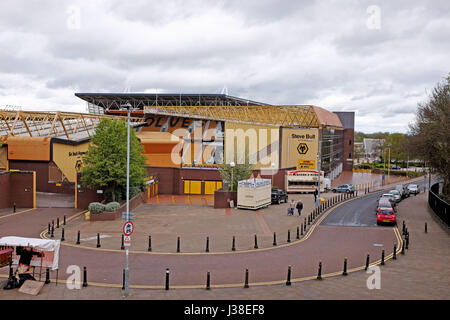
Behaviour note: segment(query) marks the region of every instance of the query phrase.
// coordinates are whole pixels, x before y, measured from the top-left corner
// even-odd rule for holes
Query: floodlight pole
[[[126,213],[127,221],[129,221],[129,173],[130,151],[130,110],[131,106],[127,110],[127,157],[126,180]],[[129,250],[127,245],[126,247],[126,251],[125,274],[125,296],[127,297],[129,294]]]

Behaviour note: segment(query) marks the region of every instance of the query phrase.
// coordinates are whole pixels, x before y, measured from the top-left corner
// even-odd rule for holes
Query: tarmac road
[[[333,212],[322,221],[321,225],[332,226],[375,227],[377,227],[375,210],[376,202],[384,192],[385,194],[390,190],[382,190],[384,191],[379,191],[343,204],[333,210]],[[422,193],[425,182],[421,180],[422,181],[416,182],[419,186]],[[428,185],[428,180],[426,180],[426,188]],[[432,184],[435,182],[433,178]]]

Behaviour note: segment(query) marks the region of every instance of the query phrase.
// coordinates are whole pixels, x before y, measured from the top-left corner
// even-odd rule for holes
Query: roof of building
[[[0,137],[14,136],[19,137],[48,137],[74,141],[89,139],[94,133],[96,127],[102,119],[107,118],[118,120],[126,120],[126,117],[118,116],[86,114],[80,113],[58,112],[60,111],[52,112],[16,111],[0,110]],[[130,121],[135,128],[146,124],[141,117],[131,117]]]
[[[318,127],[323,126],[339,128],[343,127],[338,115],[319,107],[308,105],[271,105],[246,99],[220,94],[165,94],[131,93],[116,94],[112,93],[75,93],[76,96],[111,113],[118,112],[125,110],[125,106],[130,106],[137,109],[143,110],[144,113],[195,118],[276,126],[309,127]]]

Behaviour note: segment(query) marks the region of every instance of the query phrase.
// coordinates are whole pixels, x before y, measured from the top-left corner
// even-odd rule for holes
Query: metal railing
[[[450,227],[450,215],[449,217],[450,209],[450,204],[445,201],[438,196],[439,192],[439,183],[434,183],[431,187],[429,191],[429,195],[428,200],[429,205],[437,216],[448,226],[446,227]]]

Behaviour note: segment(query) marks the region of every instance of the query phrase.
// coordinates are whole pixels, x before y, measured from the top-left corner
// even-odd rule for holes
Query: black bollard
[[[57,228],[61,227],[58,225],[60,225],[59,218],[60,217],[57,217],[57,221],[56,228]]]
[[[276,238],[276,234],[274,231],[273,238],[273,246],[276,246],[277,245]]]
[[[366,270],[367,271],[368,270],[370,257],[368,253],[366,259],[365,271]]]
[[[254,240],[254,249],[258,249],[257,239],[257,235],[255,233]]]
[[[123,281],[122,290],[125,290],[125,269],[123,269]]]
[[[403,219],[402,233],[404,236],[405,232],[405,222]]]
[[[393,260],[396,260],[396,253],[397,249],[396,245],[394,245],[393,254]]]
[[[63,221],[63,225],[66,225],[66,217],[64,214]]]
[[[386,251],[382,250],[381,265],[385,265],[385,252]]]
[[[177,237],[177,252],[180,252],[180,237]]]
[[[85,266],[84,265],[83,280],[83,285],[81,286],[86,287],[88,286],[87,279],[87,270]]]
[[[50,273],[49,268],[46,268],[46,277],[45,284],[49,284],[51,282],[50,279]]]
[[[245,274],[245,279],[244,288],[249,288],[249,274],[248,269],[246,269]]]
[[[344,261],[344,265],[343,274],[344,276],[348,275],[347,270],[347,258],[345,258]]]
[[[62,229],[61,242],[65,241],[65,236],[64,238],[65,235],[65,231],[63,227]]]
[[[124,244],[124,234],[122,234],[121,237],[121,245],[120,249],[123,250],[125,249]]]
[[[78,231],[76,244],[79,245],[80,243],[80,231]]]
[[[303,224],[302,222],[301,226],[300,230],[301,228],[300,232],[301,230],[301,235],[303,235]]]
[[[304,221],[304,227],[306,231],[306,228],[307,220],[305,216]]]
[[[207,275],[206,286],[206,290],[210,290],[210,273],[208,270]]]
[[[304,232],[306,232],[306,217],[305,219],[305,223],[303,227]]]
[[[151,252],[152,250],[151,240],[151,236],[149,236],[148,241],[148,252]]]
[[[288,230],[287,242],[290,243],[291,242],[290,235],[290,230]]]
[[[49,222],[48,227],[48,232],[46,233],[50,234],[51,232],[51,227]]]
[[[16,204],[14,201],[13,206],[13,213],[16,213]]]
[[[402,241],[402,247],[401,254],[404,255],[405,253],[405,241]]]
[[[427,233],[427,222],[425,222],[425,233]]]
[[[310,216],[308,216],[308,225],[312,224],[311,223]]]
[[[232,241],[232,251],[235,251],[236,250],[235,245],[235,236],[233,236]]]
[[[406,242],[405,249],[408,249],[409,243],[409,233],[407,233],[405,237]]]
[[[165,290],[169,290],[169,278],[170,272],[169,268],[166,268],[166,273],[165,286]]]
[[[297,225],[296,239],[300,239],[299,227]]]
[[[51,230],[51,235],[50,235],[52,239],[54,236],[54,225],[52,225]]]
[[[287,277],[286,286],[290,286],[291,284],[291,266],[288,266],[288,270]]]
[[[100,235],[98,232],[97,237],[97,246],[95,247],[100,248],[101,247],[100,240]]]
[[[206,247],[205,252],[209,252],[209,237],[207,237],[206,240]]]
[[[322,269],[322,264],[320,261],[319,264],[318,273],[317,280],[322,280],[322,275],[321,277]]]

